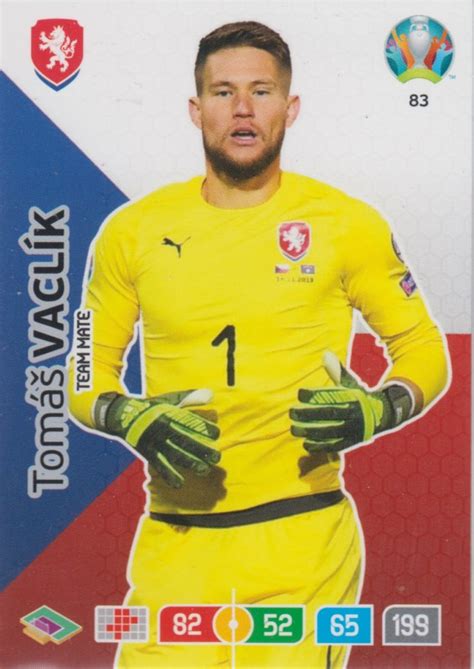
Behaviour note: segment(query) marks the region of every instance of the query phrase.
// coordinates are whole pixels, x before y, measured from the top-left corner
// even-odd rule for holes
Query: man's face
[[[190,111],[193,122],[202,130],[204,147],[207,159],[216,172],[238,182],[257,176],[278,159],[286,128],[292,124],[298,112],[299,102],[297,96],[288,96],[289,77],[279,66],[275,58],[268,52],[250,46],[219,50],[208,57],[202,73],[202,89],[200,95],[190,100]]]

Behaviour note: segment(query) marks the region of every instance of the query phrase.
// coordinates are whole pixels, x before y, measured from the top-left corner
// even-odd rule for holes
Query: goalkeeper
[[[202,134],[206,160],[205,175],[164,187],[110,215],[94,241],[92,274],[85,291],[84,307],[93,313],[93,389],[77,395],[74,390],[75,362],[71,362],[70,410],[82,425],[121,440],[147,463],[149,503],[140,523],[129,565],[130,590],[125,604],[149,607],[149,643],[123,643],[116,656],[119,667],[209,669],[213,667],[342,667],[347,657],[346,647],[314,645],[314,617],[319,606],[357,603],[362,579],[361,537],[352,501],[341,489],[342,452],[398,427],[428,407],[442,392],[447,382],[447,360],[443,339],[392,239],[390,227],[373,208],[319,181],[280,169],[280,153],[285,133],[298,116],[299,96],[290,94],[291,62],[288,46],[274,30],[253,21],[221,26],[201,40],[195,66],[196,94],[189,101],[190,118]],[[230,604],[234,595],[236,604],[306,606],[305,636],[299,644],[227,645],[160,643],[157,627],[159,610],[170,604]],[[382,384],[370,391],[344,367],[349,356],[354,310],[358,310],[384,343],[392,364]],[[138,321],[141,325],[144,368],[143,397],[131,397],[122,380],[124,360]]]

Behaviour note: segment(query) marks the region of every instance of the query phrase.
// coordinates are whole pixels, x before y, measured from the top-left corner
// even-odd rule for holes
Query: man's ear
[[[287,128],[291,127],[298,116],[300,110],[301,104],[300,97],[297,95],[288,96],[287,109],[287,115],[286,124],[285,124]]]
[[[202,129],[201,115],[200,100],[198,96],[194,96],[189,99],[188,104],[188,108],[191,119],[193,123],[197,128]]]

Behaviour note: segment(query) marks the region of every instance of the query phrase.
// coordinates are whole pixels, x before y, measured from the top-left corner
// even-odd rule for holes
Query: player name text
[[[28,468],[28,495],[32,498],[37,498],[41,496],[44,490],[62,490],[68,487],[69,481],[66,474],[69,464],[68,445],[68,433],[69,429],[67,424],[68,414],[66,389],[67,379],[67,373],[65,368],[59,365],[48,367],[39,367],[29,366],[26,371],[26,391],[25,400],[37,410],[35,421],[35,444],[36,448],[35,463]]]
[[[50,256],[39,262],[31,262],[29,266],[28,294],[36,306],[29,310],[29,325],[28,337],[31,344],[28,351],[29,362],[40,362],[66,352],[68,348],[68,324],[66,317],[69,311],[69,282],[68,278],[69,262],[69,229],[67,225],[69,218],[69,208],[63,205],[47,213],[35,207],[30,208],[29,213],[30,230],[19,238],[19,245],[26,254],[36,256]]]
[[[40,261],[31,261],[28,270],[28,293],[35,306],[30,309],[28,317],[28,339],[30,343],[28,350],[29,363],[39,363],[65,354],[69,347],[67,316],[69,312],[69,231],[68,224],[70,212],[66,205],[62,205],[46,213],[37,207],[31,207],[28,214],[29,230],[18,239],[21,249],[30,256],[40,256]],[[69,481],[66,474],[69,464],[68,445],[67,372],[65,366],[56,364],[49,367],[31,365],[26,370],[26,388],[25,401],[36,409],[35,423],[35,443],[36,451],[33,465],[28,468],[27,481],[28,495],[32,498],[40,498],[44,490],[62,490],[68,487]]]

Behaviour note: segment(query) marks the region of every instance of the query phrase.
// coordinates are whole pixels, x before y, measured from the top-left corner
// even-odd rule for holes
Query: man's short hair
[[[220,50],[239,47],[252,47],[264,50],[273,55],[290,80],[292,68],[289,47],[279,34],[263,24],[253,21],[244,21],[226,24],[214,30],[200,40],[194,71],[198,96],[202,89],[202,73],[208,56]]]

